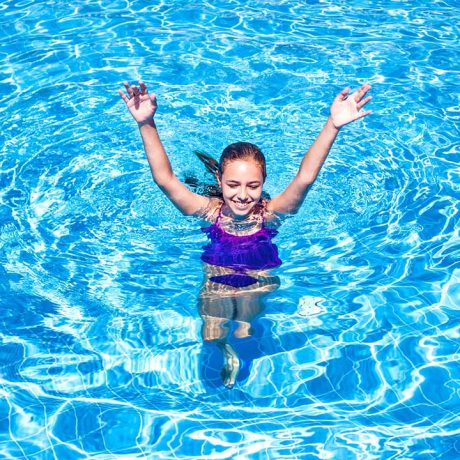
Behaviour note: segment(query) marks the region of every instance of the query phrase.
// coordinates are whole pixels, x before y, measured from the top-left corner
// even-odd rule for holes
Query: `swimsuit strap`
[[[261,200],[260,203],[261,207],[262,221],[262,227],[265,227],[265,223],[266,221],[265,217],[266,207],[266,202],[265,200]]]
[[[222,215],[222,210],[224,205],[224,201],[222,201],[221,206],[220,204],[218,214],[214,223],[216,225],[218,224],[220,219],[221,219]]]

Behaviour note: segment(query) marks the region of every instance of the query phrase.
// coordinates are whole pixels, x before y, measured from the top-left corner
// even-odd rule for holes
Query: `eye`
[[[253,190],[255,190],[259,188],[261,186],[257,185],[249,185],[249,188]]]

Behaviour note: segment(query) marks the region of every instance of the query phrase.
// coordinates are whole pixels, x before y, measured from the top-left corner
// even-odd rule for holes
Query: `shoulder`
[[[208,222],[214,223],[218,216],[220,208],[222,207],[223,201],[222,199],[214,197],[209,197],[207,203],[197,212],[196,216]]]
[[[264,222],[270,227],[277,227],[281,225],[282,221],[281,216],[277,213],[273,211],[270,205],[271,201],[270,199],[262,199],[260,203],[261,207],[261,210]]]

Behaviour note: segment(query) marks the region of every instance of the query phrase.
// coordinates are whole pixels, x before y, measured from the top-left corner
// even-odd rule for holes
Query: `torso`
[[[233,273],[247,273],[264,271],[281,265],[277,248],[272,239],[277,233],[275,226],[276,217],[266,212],[266,201],[262,200],[256,205],[252,213],[243,221],[236,221],[223,212],[224,205],[222,200],[216,199],[210,206],[206,215],[207,219],[212,222],[211,226],[201,229],[207,234],[210,241],[205,247],[201,259],[207,264],[228,269]]]

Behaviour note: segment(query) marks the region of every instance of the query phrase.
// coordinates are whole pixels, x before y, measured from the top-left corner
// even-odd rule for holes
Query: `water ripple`
[[[2,121],[0,168],[0,371],[1,455],[7,458],[68,459],[173,458],[314,458],[360,459],[397,458],[458,459],[459,268],[458,217],[458,10],[452,0],[409,5],[388,0],[320,2],[161,1],[151,5],[132,0],[70,4],[23,0],[0,2],[0,117]],[[303,155],[323,123],[332,96],[345,85],[369,81],[373,86],[372,116],[344,129],[299,215],[286,220],[276,240],[284,263],[278,271],[282,287],[266,297],[266,309],[253,321],[254,336],[232,341],[242,365],[234,390],[221,386],[222,355],[213,343],[203,343],[197,299],[203,276],[199,258],[205,239],[196,221],[183,219],[153,185],[140,142],[116,91],[124,80],[146,80],[159,97],[158,126],[177,175],[204,176],[192,153],[199,149],[217,156],[224,146],[239,139],[259,143],[267,157],[269,174],[266,186],[272,197],[287,185]]]

